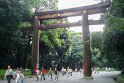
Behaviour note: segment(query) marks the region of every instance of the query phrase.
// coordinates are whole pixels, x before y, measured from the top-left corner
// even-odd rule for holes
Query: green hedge
[[[124,83],[124,75],[120,74],[122,75],[118,75],[117,78],[117,83]]]
[[[3,79],[5,74],[6,70],[0,70],[0,79]]]

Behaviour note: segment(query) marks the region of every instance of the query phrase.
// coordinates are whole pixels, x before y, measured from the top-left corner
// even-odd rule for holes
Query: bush
[[[0,79],[3,79],[5,74],[6,70],[0,70]]]
[[[117,78],[117,83],[124,83],[124,75],[120,74],[122,75],[118,75]]]

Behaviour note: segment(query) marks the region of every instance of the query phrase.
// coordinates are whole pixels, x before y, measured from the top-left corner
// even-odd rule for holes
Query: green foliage
[[[96,66],[100,67],[105,66],[105,65],[107,61],[103,56],[101,53],[102,49],[103,41],[103,36],[102,32],[92,32],[90,37],[91,49],[91,58],[92,66]]]
[[[102,40],[102,32],[92,32],[91,35],[91,41],[90,39],[92,49],[94,50],[96,47],[96,49],[100,49],[101,48]]]
[[[123,66],[122,62],[123,63],[124,62],[123,57],[124,51],[123,53],[124,46],[124,42],[123,44],[124,38],[124,32],[122,31],[113,30],[110,32],[104,32],[104,38],[103,47],[102,51],[104,56],[108,59],[109,64],[113,65],[114,66],[118,66],[116,67],[122,68]]]
[[[122,75],[118,75],[117,78],[117,82],[120,83],[124,83],[124,75],[120,74]]]
[[[82,40],[83,42],[82,36],[83,38],[82,33],[71,32],[72,45],[71,48],[71,54],[68,59],[67,62],[67,66],[71,66],[69,67],[74,68],[76,67],[81,68],[82,67],[83,59],[83,47],[82,43],[83,45]]]
[[[124,27],[124,16],[123,14],[124,10],[123,12],[124,6],[124,1],[122,0],[113,0],[113,1],[107,13],[106,14],[106,24],[103,34],[103,45],[101,50],[101,54],[108,60],[107,65],[116,67],[120,69],[123,69],[124,64],[123,64],[124,62],[123,57],[124,59],[123,55],[124,55],[123,49],[124,51],[124,42],[123,44],[124,38],[124,31],[123,33]]]
[[[107,13],[106,14],[106,26],[111,29],[112,27],[112,29],[116,29],[117,31],[117,29],[122,30],[124,30],[124,14],[123,16],[124,10],[123,12],[124,6],[124,1],[122,0],[113,0],[113,2],[112,2],[110,7]]]
[[[0,70],[0,79],[3,79],[5,75],[6,70]]]
[[[31,66],[31,59],[32,51],[31,53],[32,46],[31,48],[32,36],[32,32],[23,30],[23,28],[30,27],[32,26],[33,22],[31,18],[34,14],[33,9],[35,9],[35,12],[50,10],[56,10],[57,8],[57,0],[35,0],[37,1],[31,0],[0,0],[0,36],[1,34],[0,41],[0,63],[0,68],[5,68],[8,66],[6,65],[11,65],[14,67],[22,67],[26,68]],[[40,54],[41,54],[45,55],[43,56],[49,55],[50,52],[55,50],[60,55],[66,55],[68,54],[68,50],[70,45],[70,41],[68,37],[69,37],[67,31],[66,31],[62,29],[56,29],[58,30],[41,31],[40,44],[41,48],[42,46],[44,47],[39,49],[43,49]],[[66,40],[60,38],[60,35],[65,34],[63,33],[67,34],[67,36]],[[52,24],[57,22],[53,20],[54,21],[47,21],[43,24]],[[47,57],[47,62],[49,61],[48,56]],[[44,62],[40,62],[42,63],[46,63],[46,61]],[[43,50],[46,49],[48,50]]]
[[[6,0],[1,0],[0,3],[1,10],[0,11],[1,12],[0,15],[1,13],[0,18],[0,33],[1,37],[0,38],[0,44],[1,42],[0,49],[1,50],[0,53],[1,54],[0,57],[1,57],[0,60],[1,61],[0,64],[0,68],[4,67],[8,64],[12,64],[16,63],[15,57],[16,58],[13,54],[13,43],[9,43],[14,41],[12,40],[14,39],[13,36],[14,31],[16,31],[18,25],[22,20],[23,15],[20,13],[22,13],[20,9],[21,7],[20,3],[18,3],[18,0],[8,0],[10,1]]]
[[[41,52],[40,50],[41,61],[43,61],[39,63],[41,63],[41,66],[45,66],[46,68],[50,68],[48,67],[52,66],[52,61],[55,61],[60,69],[60,66],[61,68],[64,62],[67,58],[68,55],[69,57],[69,50],[71,42],[70,43],[69,35],[68,31],[65,29],[57,29],[53,30],[49,30],[45,31],[47,30],[41,32],[40,41],[41,39],[40,43],[41,49],[40,48]],[[63,39],[61,36],[63,35],[66,35],[66,38]]]
[[[106,14],[106,26],[110,27],[109,28],[109,30],[113,30],[112,29],[124,31],[124,18],[116,17],[113,16],[109,14]]]

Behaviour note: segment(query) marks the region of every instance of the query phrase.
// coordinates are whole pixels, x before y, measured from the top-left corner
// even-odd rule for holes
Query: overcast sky
[[[64,9],[77,7],[90,5],[99,3],[99,1],[97,0],[58,0],[58,6],[59,10]],[[105,25],[92,25],[94,26],[90,26],[90,31],[102,31],[104,26]],[[78,22],[76,21],[81,20],[81,17],[69,17],[68,20],[70,22]],[[77,32],[81,32],[82,31],[82,27],[71,27],[70,30],[73,30]],[[89,20],[92,19],[94,19],[95,20],[100,18],[100,15],[96,14],[98,15],[91,15],[89,16]]]

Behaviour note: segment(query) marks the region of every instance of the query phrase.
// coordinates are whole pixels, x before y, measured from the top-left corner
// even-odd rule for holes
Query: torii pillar
[[[90,46],[89,33],[89,26],[88,15],[86,10],[83,10],[82,19],[82,24],[83,38],[83,67],[84,73],[83,71],[84,77],[91,77],[91,59],[90,50]]]
[[[34,74],[36,69],[37,69],[38,66],[39,68],[39,30],[40,22],[37,16],[35,16],[34,26],[33,31],[32,45],[32,60],[31,71],[31,75],[33,75]]]

